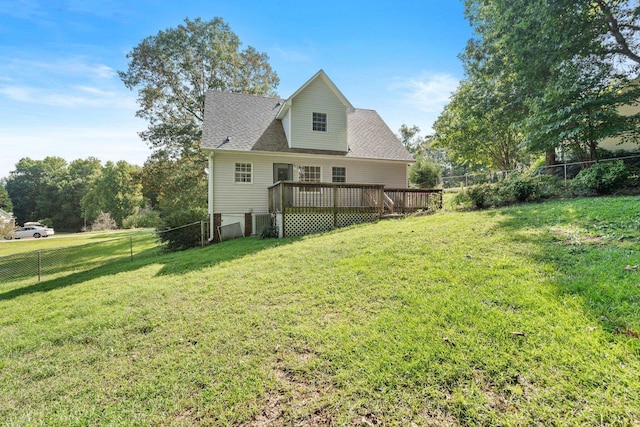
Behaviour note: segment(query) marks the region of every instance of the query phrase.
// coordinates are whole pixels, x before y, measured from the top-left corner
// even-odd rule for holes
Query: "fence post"
[[[132,236],[130,236],[130,260],[133,261],[133,247]]]
[[[565,162],[564,167],[564,183],[565,189],[567,186],[567,165]]]
[[[38,253],[38,282],[42,281],[41,280],[41,252],[43,252],[39,250]]]
[[[201,247],[204,247],[205,245],[205,237],[204,239],[205,234],[205,230],[204,221],[202,220],[200,221],[201,235]]]

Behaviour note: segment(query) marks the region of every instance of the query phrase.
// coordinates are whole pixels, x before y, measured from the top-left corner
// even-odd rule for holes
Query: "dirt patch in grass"
[[[325,397],[335,391],[331,384],[317,383],[309,379],[303,374],[301,369],[293,370],[284,360],[289,358],[282,357],[277,359],[273,372],[277,381],[277,386],[264,401],[258,415],[248,423],[243,424],[244,427],[281,427],[288,426],[305,427],[328,426],[336,424]],[[314,353],[302,351],[291,355],[297,364],[304,365],[310,363],[316,357]]]

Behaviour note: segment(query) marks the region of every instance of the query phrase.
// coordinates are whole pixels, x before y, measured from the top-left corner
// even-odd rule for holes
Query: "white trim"
[[[275,156],[283,157],[306,158],[329,159],[341,159],[341,161],[371,161],[386,162],[399,163],[412,164],[416,162],[416,160],[389,159],[381,158],[351,157],[345,155],[317,154],[315,153],[293,153],[285,152],[249,150],[216,149],[204,148],[202,150],[213,152],[236,153],[240,153],[256,155]]]
[[[215,154],[213,151],[209,153],[208,160],[208,202],[209,224],[210,235],[208,240],[209,242],[213,241],[215,237],[214,216],[214,178],[213,180],[214,172],[214,163],[213,159]]]

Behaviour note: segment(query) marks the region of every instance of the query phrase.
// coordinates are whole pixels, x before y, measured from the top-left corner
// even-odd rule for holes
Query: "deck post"
[[[336,228],[338,223],[338,210],[337,205],[338,207],[337,196],[337,190],[336,192],[337,187],[333,185],[332,189],[333,193],[333,227]]]

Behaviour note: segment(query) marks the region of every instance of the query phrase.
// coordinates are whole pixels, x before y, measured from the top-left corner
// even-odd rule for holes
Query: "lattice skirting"
[[[342,227],[354,224],[375,221],[379,217],[374,213],[340,213],[336,215],[334,225],[334,215],[330,213],[305,213],[303,214],[285,214],[283,219],[284,227],[284,237],[298,236],[320,232],[330,230],[336,227]]]

